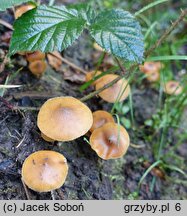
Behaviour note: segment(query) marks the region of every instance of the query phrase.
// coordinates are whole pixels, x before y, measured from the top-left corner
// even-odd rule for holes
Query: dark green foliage
[[[143,58],[144,45],[140,25],[130,13],[119,9],[107,10],[101,12],[96,16],[94,11],[86,4],[80,4],[67,7],[63,6],[59,7],[41,6],[26,13],[15,22],[13,34],[10,47],[10,55],[11,55],[19,51],[27,51],[40,50],[43,52],[47,52],[57,50],[61,51],[70,46],[81,34],[86,27],[90,31],[92,36],[102,48],[116,56],[126,60],[132,61],[141,62]]]

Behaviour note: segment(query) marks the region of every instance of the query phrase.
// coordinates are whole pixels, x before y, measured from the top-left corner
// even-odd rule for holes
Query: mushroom
[[[90,132],[92,132],[96,129],[100,127],[109,122],[113,122],[113,123],[115,122],[114,119],[110,113],[102,110],[98,110],[98,111],[93,112],[93,123],[91,129],[90,127]]]
[[[86,82],[87,82],[93,79],[97,76],[101,74],[101,71],[91,71],[87,73],[86,76]],[[100,79],[100,78],[96,80],[92,83],[92,85],[96,85]]]
[[[183,89],[183,88],[180,84],[179,82],[175,81],[169,81],[165,84],[164,88],[164,92],[167,94],[172,95],[178,95],[182,93]]]
[[[144,65],[140,65],[139,67],[140,71],[142,71],[144,73],[148,73],[154,71],[158,71],[156,72],[160,71],[160,70],[163,66],[164,65],[160,62],[145,62]]]
[[[45,134],[41,132],[41,136],[45,141],[53,143],[55,140],[52,139],[45,135]]]
[[[156,69],[155,71],[151,71],[147,73],[146,74],[146,79],[150,82],[155,82],[160,80],[160,74]]]
[[[105,160],[112,159],[114,159],[122,157],[126,152],[128,148],[130,141],[129,136],[125,128],[115,123],[109,123],[105,124],[101,127],[94,130],[90,137],[90,144],[92,149],[96,152],[99,157]]]
[[[38,51],[31,52],[27,52],[26,55],[26,57],[27,61],[32,62],[39,60],[44,60],[45,58],[45,53],[42,53],[42,52],[38,50]]]
[[[25,184],[31,189],[38,192],[46,192],[60,188],[64,183],[68,173],[68,167],[66,158],[61,154],[57,152],[53,151],[50,151],[44,150],[42,151],[38,151],[28,156],[25,160],[22,167],[22,179]]]
[[[61,141],[70,141],[82,136],[88,132],[91,127],[93,122],[93,118],[91,110],[83,103],[77,99],[72,97],[58,97],[47,100],[44,104],[43,104],[40,110],[38,115],[37,124],[42,133],[43,133],[50,138],[54,140]]]
[[[127,80],[123,79],[122,79],[110,87],[99,93],[99,96],[104,100],[110,103],[113,103],[117,100],[121,101],[125,100],[128,96],[130,92],[130,87]],[[99,81],[96,85],[96,90],[97,90],[103,87],[107,84],[111,82],[120,76],[113,74],[108,74],[99,79]]]
[[[47,65],[45,61],[41,60],[36,60],[38,61],[31,62],[29,65],[29,69],[35,76],[39,77],[46,71]]]
[[[26,12],[35,8],[36,6],[34,4],[30,3],[30,4],[23,5],[19,7],[15,10],[15,14],[13,15],[15,15],[15,19],[19,18],[21,16]]]

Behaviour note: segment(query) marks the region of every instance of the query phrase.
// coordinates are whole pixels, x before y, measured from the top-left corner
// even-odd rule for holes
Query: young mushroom
[[[15,14],[13,15],[15,15],[15,19],[17,19],[23,15],[25,13],[30,10],[34,9],[36,6],[34,4],[30,3],[29,4],[23,5],[19,7],[15,10]]]
[[[90,127],[90,132],[92,132],[96,129],[100,127],[109,122],[115,123],[113,122],[115,122],[113,116],[108,112],[102,110],[98,110],[98,111],[93,112],[93,123],[91,129]]]
[[[48,137],[54,140],[61,141],[70,141],[82,136],[88,132],[91,127],[93,122],[93,118],[91,110],[83,103],[77,99],[72,97],[58,97],[47,100],[44,104],[43,104],[40,110],[38,115],[37,124],[41,132],[45,134]]]
[[[175,81],[169,81],[165,84],[164,88],[164,92],[167,94],[172,95],[178,95],[182,93],[183,89],[183,88],[180,84],[179,82]]]
[[[148,73],[146,73],[146,79],[150,82],[156,82],[160,80],[160,73],[157,71],[151,71]]]
[[[128,96],[130,92],[130,87],[127,80],[123,79],[122,79],[110,87],[99,93],[99,96],[104,100],[110,103],[115,103],[116,100],[121,101],[125,100]],[[118,75],[112,74],[108,74],[99,79],[99,81],[96,85],[96,90],[97,90],[103,87],[107,84],[114,80],[118,77]]]
[[[160,70],[163,66],[164,65],[160,62],[145,62],[144,65],[140,65],[139,67],[140,71],[142,71],[144,73],[149,73],[155,71],[159,72]]]
[[[40,77],[41,77],[46,70],[47,66],[46,62],[42,60],[39,60],[29,63],[29,69],[35,76]]]
[[[94,130],[90,137],[90,144],[92,149],[96,152],[99,157],[105,160],[112,159],[114,159],[122,157],[126,152],[129,146],[130,141],[129,136],[126,130],[121,126],[115,123],[106,123],[101,127]]]
[[[36,51],[32,52],[27,52],[26,54],[26,58],[28,62],[32,62],[40,60],[44,60],[45,58],[45,53],[43,53],[40,51]]]
[[[38,192],[46,192],[60,188],[64,183],[68,173],[68,167],[66,158],[61,154],[57,152],[53,151],[50,151],[44,150],[42,151],[38,151],[28,156],[24,162],[22,168],[22,179],[25,184],[31,189]]]

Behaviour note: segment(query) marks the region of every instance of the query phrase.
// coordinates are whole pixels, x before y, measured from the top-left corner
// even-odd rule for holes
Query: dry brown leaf
[[[48,61],[50,66],[53,67],[57,72],[59,70],[62,64],[61,55],[58,51],[54,51],[52,54],[48,53],[47,55]]]
[[[81,73],[80,73],[77,71],[70,69],[72,68],[67,67],[63,67],[63,70],[61,71],[63,74],[64,80],[68,80],[72,82],[78,83],[80,84],[81,82],[81,84],[85,82],[85,75]]]

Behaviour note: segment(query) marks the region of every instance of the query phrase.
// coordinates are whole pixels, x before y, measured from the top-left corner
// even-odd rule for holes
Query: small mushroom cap
[[[61,154],[57,152],[53,151],[48,151],[42,150],[44,151],[38,151],[28,156],[24,162],[22,168],[22,179],[27,186],[33,190],[39,192],[46,192],[60,188],[64,183],[68,173],[68,167],[66,158]]]
[[[91,147],[97,154],[101,158],[106,160],[110,159],[114,159],[122,157],[126,152],[128,148],[130,141],[129,136],[126,130],[121,126],[115,123],[107,123],[101,127],[94,130],[90,138],[90,143]]]
[[[91,133],[92,132],[96,129],[103,126],[105,124],[109,122],[111,122],[115,123],[113,116],[108,112],[102,110],[98,110],[98,111],[93,112],[93,123],[91,128],[90,129]]]
[[[145,75],[147,75],[146,78],[149,82],[155,82],[160,80],[160,73],[159,72],[155,70],[156,71],[150,71],[150,72]]]
[[[44,104],[43,104],[40,110],[38,115],[37,124],[42,133],[51,138],[58,141],[70,141],[82,136],[88,132],[91,127],[93,122],[93,118],[91,110],[83,103],[77,99],[72,97],[58,97],[47,100]]]
[[[45,135],[45,134],[41,132],[41,136],[45,141],[53,143],[55,140],[52,139]]]
[[[45,58],[45,53],[43,53],[40,51],[36,51],[32,52],[28,52],[26,53],[26,57],[27,61],[32,62],[39,60],[44,60]]]
[[[47,65],[45,61],[41,60],[36,60],[38,61],[31,62],[29,65],[29,69],[35,76],[39,77],[46,71]]]
[[[87,82],[91,80],[95,77],[101,74],[101,71],[91,71],[87,73],[86,76],[86,82]],[[95,85],[99,82],[100,78],[98,79],[91,84],[94,85]]]
[[[28,4],[21,6],[16,9],[15,12],[15,19],[19,18],[21,16],[26,12],[30,10],[35,8],[36,6],[33,4]]]
[[[160,62],[145,62],[144,65],[140,65],[139,67],[140,71],[144,72],[142,73],[147,73],[155,71],[154,72],[156,71],[159,72],[159,71],[163,66],[164,65]]]
[[[165,84],[164,88],[164,92],[167,94],[172,95],[178,95],[182,93],[183,89],[183,88],[180,84],[179,82],[175,81],[169,81]]]
[[[121,101],[125,100],[128,96],[130,92],[130,87],[127,80],[123,79],[122,79],[110,87],[99,93],[99,96],[104,100],[110,103],[114,103],[117,99],[120,101]],[[96,85],[96,90],[100,89],[101,88],[107,84],[114,80],[118,77],[119,77],[118,75],[110,74],[108,74],[99,79],[99,81]]]

